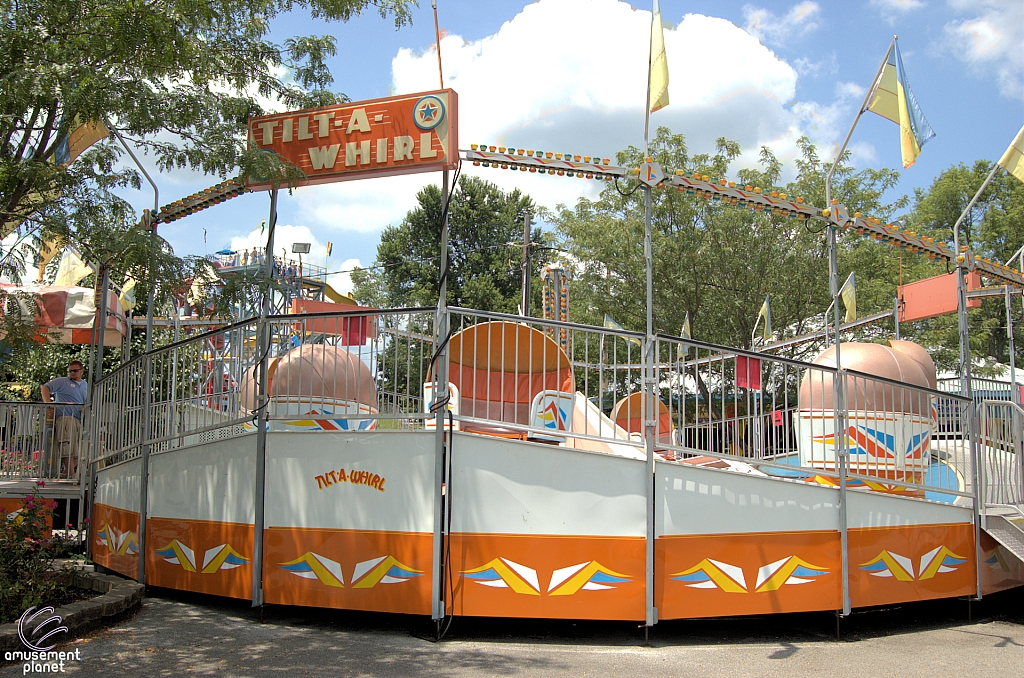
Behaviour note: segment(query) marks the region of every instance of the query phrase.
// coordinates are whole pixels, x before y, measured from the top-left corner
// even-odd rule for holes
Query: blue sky
[[[998,158],[1024,121],[1024,4],[1017,0],[883,0],[768,2],[661,0],[671,81],[671,105],[653,116],[651,125],[666,125],[686,135],[692,151],[710,151],[719,135],[739,140],[744,153],[740,165],[755,163],[760,146],[769,145],[784,162],[793,158],[797,137],[808,135],[826,157],[842,139],[893,35],[898,34],[904,63],[917,100],[938,136],[926,144],[916,166],[905,171],[893,198],[927,186],[950,164]],[[446,83],[460,94],[460,146],[481,142],[609,156],[629,144],[641,145],[650,3],[629,4],[612,0],[540,0],[534,3],[505,0],[438,0]],[[330,32],[337,38],[338,54],[331,64],[337,88],[355,100],[437,88],[437,68],[430,0],[421,0],[412,25],[399,30],[372,12],[345,24],[323,24],[296,13],[278,19],[272,37],[279,42],[292,35]],[[324,260],[327,241],[335,243],[328,270],[341,271],[373,261],[381,230],[415,205],[415,191],[438,176],[416,175],[300,189],[280,202],[278,248],[296,241],[313,243],[313,258]],[[178,254],[199,254],[260,243],[259,227],[269,203],[266,193],[247,195],[162,228]],[[897,125],[866,113],[851,143],[856,166],[901,168]],[[507,189],[518,185],[543,205],[572,204],[582,195],[595,196],[595,183],[480,170],[480,174]],[[180,172],[158,176],[162,204],[218,182],[219,178]],[[152,203],[146,190],[128,196],[139,209]],[[333,277],[336,287],[348,288],[347,275]]]

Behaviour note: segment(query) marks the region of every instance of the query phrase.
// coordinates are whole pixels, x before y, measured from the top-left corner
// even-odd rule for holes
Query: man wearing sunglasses
[[[88,384],[83,378],[83,364],[76,359],[68,363],[68,376],[54,378],[41,387],[42,401],[48,403],[60,403],[55,409],[53,447],[55,461],[59,459],[60,469],[60,477],[72,479],[77,475],[82,425],[82,410],[88,395]]]

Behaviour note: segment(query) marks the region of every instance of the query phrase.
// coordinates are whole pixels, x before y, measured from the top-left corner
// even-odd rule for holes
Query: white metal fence
[[[82,444],[83,426],[88,420],[88,410],[86,406],[70,404],[57,404],[34,402],[0,402],[0,479],[11,480],[36,479],[76,481],[79,477],[83,448]]]

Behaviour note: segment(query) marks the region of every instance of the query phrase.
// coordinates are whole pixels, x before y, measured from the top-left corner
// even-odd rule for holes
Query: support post
[[[839,302],[837,251],[837,238],[838,224],[833,213],[829,220],[828,231],[830,273],[830,286],[833,299],[833,306],[835,334],[834,338],[836,371],[833,380],[833,405],[835,440],[835,452],[839,476],[839,527],[841,542],[842,616],[848,616],[852,610],[849,591],[848,508],[847,486],[848,482],[848,452],[845,442],[847,437],[841,433],[846,431],[846,374],[842,367],[840,353],[840,334],[841,320]]]
[[[434,337],[436,358],[434,365],[434,403],[445,403],[435,411],[434,527],[432,565],[432,620],[439,621],[446,616],[446,604],[444,588],[444,544],[448,536],[444,525],[445,519],[451,509],[450,503],[446,504],[445,480],[446,462],[446,448],[445,417],[448,410],[447,401],[449,396],[448,367],[448,339],[450,319],[447,304],[448,240],[448,223],[449,171],[444,169],[442,179],[442,219],[440,237],[440,251],[439,296],[435,319],[435,333]]]
[[[893,313],[895,332],[895,340],[901,340],[900,327],[900,300],[897,296],[894,301],[894,306]]]
[[[965,250],[961,252],[959,230],[962,223],[1000,167],[997,162],[953,226],[954,253],[957,277],[957,298],[961,392],[966,399],[968,408],[966,439],[970,452],[974,493],[975,545],[977,583],[976,599],[982,599],[981,531],[984,519],[985,505],[985,498],[982,494],[987,460],[981,460],[977,437],[979,431],[976,420],[977,410],[973,399],[965,275],[969,272],[967,262],[971,254]]]
[[[139,528],[139,544],[137,568],[137,580],[141,585],[146,585],[145,557],[147,540],[148,492],[149,467],[151,448],[150,444],[152,423],[152,356],[148,351],[144,358],[143,413],[143,422],[142,443],[140,455],[141,466],[140,471]]]
[[[825,178],[825,196],[829,219],[828,231],[830,264],[830,286],[834,319],[834,333],[836,372],[833,380],[834,388],[834,427],[837,434],[846,429],[845,394],[845,379],[840,360],[840,331],[841,325],[837,257],[837,233],[838,225],[832,198],[831,182],[861,116],[866,112],[879,85],[880,79],[896,40],[894,36],[880,64],[875,77],[842,144],[836,154],[834,161]],[[850,614],[847,512],[848,453],[845,443],[846,435],[836,435],[836,456],[839,474],[839,525],[841,538],[843,607],[842,617]],[[826,311],[825,324],[827,346],[828,319]]]
[[[1014,328],[1012,314],[1012,295],[1021,291],[1006,284],[1004,288],[1010,375],[1010,401],[1014,404],[1019,404],[1019,388],[1016,381],[1015,351]],[[1011,427],[1015,458],[1017,462],[1018,483],[1012,487],[1010,501],[1019,502],[1024,500],[1021,484],[1024,480],[1024,474],[1021,474],[1024,451],[1021,439],[1021,421],[1017,407],[1011,407]]]
[[[524,215],[523,256],[522,293],[522,314],[525,318],[530,316],[529,303],[530,305],[530,286],[531,282],[530,271],[530,252],[531,230],[531,216],[527,211]]]
[[[270,193],[270,209],[264,280],[265,287],[258,326],[257,343],[258,374],[256,400],[258,410],[257,423],[256,475],[254,505],[254,524],[252,570],[252,607],[263,606],[262,574],[263,538],[265,514],[266,462],[268,415],[270,394],[268,386],[269,356],[271,345],[271,330],[269,318],[271,309],[271,290],[273,281],[274,261],[272,254],[277,217],[278,188],[273,188]]]
[[[656,395],[657,381],[655,365],[656,342],[653,327],[653,255],[652,232],[652,207],[651,186],[644,186],[645,206],[645,239],[646,295],[646,323],[644,397],[644,419],[646,454],[646,593],[646,626],[650,627],[657,623],[658,613],[655,604],[655,518],[656,506],[655,485],[656,473],[655,462],[656,426],[657,420]]]
[[[116,128],[107,119],[106,127],[115,135],[140,171],[154,190],[154,206],[151,214],[146,210],[143,217],[145,225],[149,230],[151,239],[155,240],[157,224],[156,216],[159,212],[159,191],[157,186],[137,157]],[[146,322],[146,353],[152,350],[153,319],[155,299],[155,289],[156,281],[151,266],[150,275]]]

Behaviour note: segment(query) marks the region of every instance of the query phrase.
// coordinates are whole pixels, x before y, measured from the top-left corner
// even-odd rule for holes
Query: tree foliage
[[[104,0],[3,0],[0,27],[0,238],[19,228],[24,243],[57,240],[93,250],[99,261],[130,255],[144,261],[157,260],[154,266],[140,266],[131,272],[146,286],[149,280],[179,280],[195,272],[195,266],[172,261],[166,241],[145,238],[131,227],[139,221],[128,205],[111,192],[117,188],[141,186],[136,170],[119,168],[122,150],[110,142],[97,144],[67,167],[54,163],[55,150],[83,123],[100,122],[117,129],[128,141],[151,155],[160,170],[187,168],[225,177],[230,174],[295,179],[298,170],[283,167],[273,155],[247,148],[246,121],[273,106],[292,108],[319,106],[346,99],[331,89],[333,78],[325,63],[337,51],[333,36],[293,36],[280,45],[269,38],[272,21],[286,11],[308,11],[315,19],[344,21],[370,7],[401,25],[409,20],[409,0],[163,0],[159,2],[108,2]],[[9,251],[2,256],[8,274],[20,272]],[[100,245],[100,230],[120,242]]]
[[[506,193],[493,184],[476,177],[463,176],[453,194],[449,212],[449,274],[447,284],[448,305],[515,314],[521,300],[523,220],[525,214],[536,211],[532,200],[516,190]],[[355,298],[363,303],[379,307],[436,305],[439,293],[440,237],[443,197],[438,185],[429,185],[417,194],[417,204],[399,225],[385,227],[373,267],[354,271]],[[540,229],[534,226],[531,235],[532,308],[540,304],[539,270],[549,258]]]
[[[693,338],[729,345],[748,346],[761,303],[770,295],[774,326],[799,334],[809,329],[808,321],[823,313],[831,301],[828,284],[828,249],[823,229],[809,223],[732,206],[669,189],[653,190],[654,300],[655,331],[678,335],[686,313],[691,313]],[[580,200],[573,209],[561,208],[554,219],[564,246],[577,262],[572,291],[575,321],[599,324],[606,312],[628,328],[637,329],[645,326],[645,271],[643,255],[644,222],[643,191],[615,183],[606,187],[597,201]],[[669,171],[680,170],[726,178],[740,153],[737,143],[721,138],[714,154],[690,154],[683,136],[660,127],[650,147],[650,155]],[[855,170],[842,164],[834,184],[835,195],[853,210],[888,218],[901,204],[884,204],[882,195],[897,182],[897,174],[888,170]],[[864,309],[891,307],[893,290],[885,287],[892,277],[884,271],[891,262],[882,250],[864,248],[860,240],[843,238],[841,260],[844,276],[850,263],[871,267],[862,297]],[[811,204],[823,204],[825,168],[812,144],[802,139],[796,179],[778,190],[801,197]],[[766,147],[761,152],[759,168],[736,171],[738,182],[768,188],[779,185],[784,166]],[[636,166],[643,160],[641,150],[631,147],[618,155],[619,165]],[[887,282],[874,288],[878,274]]]

